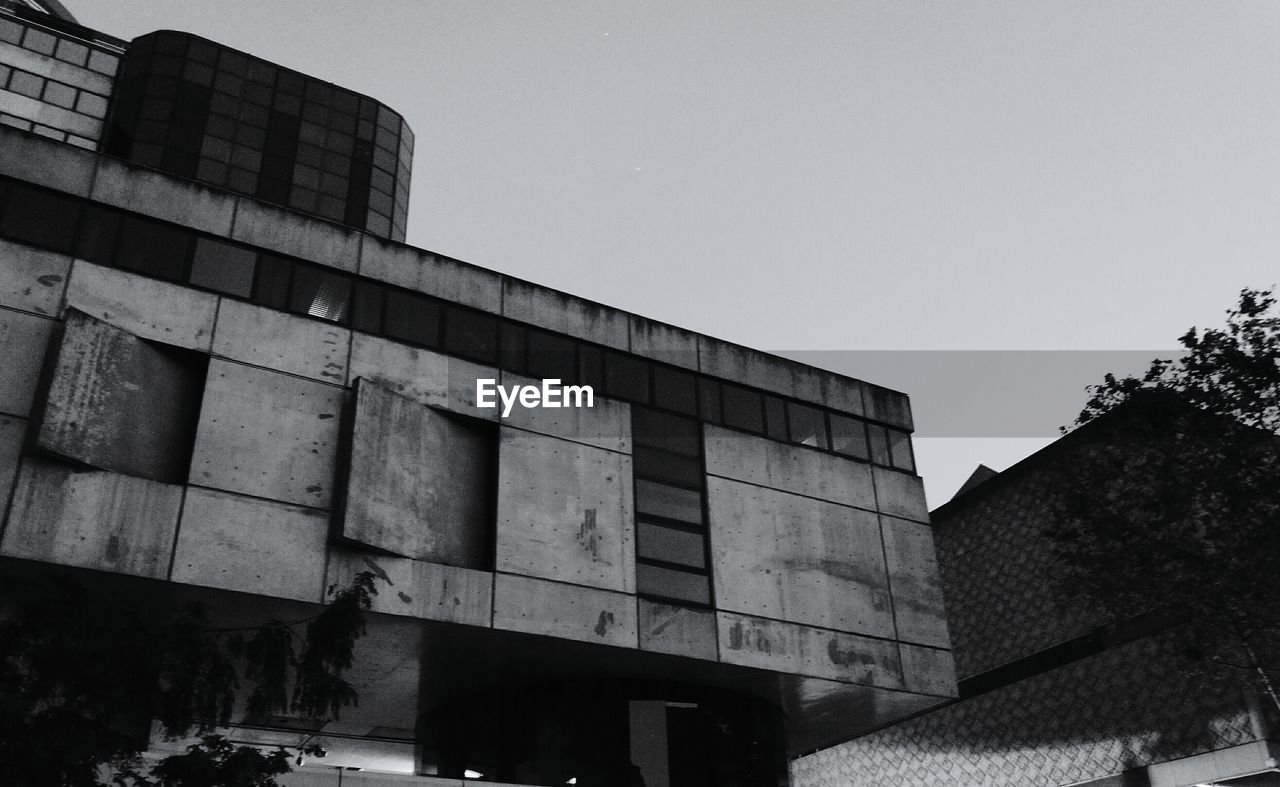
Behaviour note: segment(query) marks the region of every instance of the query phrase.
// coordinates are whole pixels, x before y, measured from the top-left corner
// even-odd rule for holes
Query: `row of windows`
[[[107,97],[23,70],[0,64],[0,88],[75,112],[99,121],[105,117],[108,104]]]
[[[908,432],[577,340],[376,281],[202,235],[185,229],[12,181],[0,220],[0,234],[12,239],[165,280],[179,282],[378,335],[531,376],[589,385],[607,396],[787,442],[903,470],[915,470]]]
[[[92,48],[86,44],[39,28],[27,26],[15,20],[0,17],[0,40],[107,76],[114,76],[120,62],[117,55]]]
[[[28,131],[44,137],[67,143],[90,150],[96,150],[97,142],[93,139],[82,137],[63,130],[42,124],[7,113],[0,112],[0,125],[16,128],[23,131]]]

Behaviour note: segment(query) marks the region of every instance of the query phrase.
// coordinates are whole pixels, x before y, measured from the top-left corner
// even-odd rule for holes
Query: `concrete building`
[[[1063,596],[1060,572],[1042,528],[1049,523],[1049,489],[1061,482],[1062,468],[1075,460],[1075,446],[1102,423],[1094,423],[1054,443],[1000,474],[981,467],[954,498],[931,513],[959,680],[959,698],[920,715],[793,762],[793,784],[797,787],[1060,787],[1192,787],[1280,785],[1275,713],[1235,672],[1195,675],[1178,656],[1178,630],[1139,621],[1114,621]]]
[[[412,136],[401,117],[375,101],[187,34],[157,32],[125,45],[56,18],[0,9],[5,122],[0,141],[0,571],[74,567],[95,584],[134,588],[152,598],[202,599],[226,622],[301,618],[359,571],[374,571],[381,586],[368,634],[359,641],[354,678],[361,702],[338,719],[236,718],[233,740],[292,746],[322,744],[330,754],[289,776],[291,785],[459,784],[462,778],[513,784],[626,784],[637,772],[647,785],[786,785],[788,759],[951,699],[957,690],[922,487],[913,465],[910,407],[905,395],[598,304],[403,244]],[[477,380],[533,385],[550,378],[594,387],[592,407],[478,407]],[[78,116],[85,94],[111,100],[109,109]],[[182,745],[153,738],[156,752]]]

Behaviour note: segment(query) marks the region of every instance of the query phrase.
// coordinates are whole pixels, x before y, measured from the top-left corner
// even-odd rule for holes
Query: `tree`
[[[234,746],[217,735],[206,735],[186,753],[165,759],[148,775],[138,756],[147,746],[153,716],[170,736],[205,733],[231,722],[242,680],[253,686],[244,712],[252,719],[290,711],[315,719],[335,715],[358,698],[344,675],[353,665],[355,641],[365,633],[365,615],[376,592],[373,573],[360,573],[347,588],[330,587],[331,602],[306,620],[272,620],[246,630],[213,628],[203,604],[187,604],[175,615],[147,588],[90,589],[65,574],[50,572],[6,575],[0,585],[0,777],[0,783],[36,787],[99,787],[107,770],[115,787],[275,787],[274,776],[289,771],[287,755]]]
[[[1053,503],[1056,518],[1049,531],[1055,553],[1065,568],[1065,589],[1118,620],[1140,615],[1158,615],[1185,628],[1185,654],[1196,663],[1245,670],[1280,709],[1276,678],[1280,667],[1280,439],[1280,317],[1271,291],[1243,290],[1223,329],[1190,330],[1179,339],[1184,351],[1177,359],[1156,359],[1142,377],[1105,375],[1076,421],[1078,449],[1062,472]]]

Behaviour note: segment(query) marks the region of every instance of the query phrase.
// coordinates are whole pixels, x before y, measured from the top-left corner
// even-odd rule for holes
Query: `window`
[[[870,457],[864,423],[860,420],[832,413],[830,418],[832,446],[835,451],[841,454],[866,461]]]
[[[287,259],[267,254],[260,254],[252,300],[256,303],[273,309],[284,309],[288,301],[289,280],[293,263]]]
[[[723,421],[725,425],[753,432],[760,433],[764,432],[762,399],[759,393],[727,384],[722,386],[723,396]]]
[[[372,282],[363,280],[356,280],[354,294],[352,327],[356,330],[372,333],[380,333],[382,329],[383,300],[385,288]]]
[[[73,245],[74,231],[79,214],[80,204],[74,199],[15,183],[11,186],[3,219],[0,223],[0,232],[7,238],[61,252],[69,252]]]
[[[497,320],[492,316],[475,311],[456,307],[447,307],[445,314],[445,348],[447,352],[484,363],[494,363],[497,352]]]
[[[528,344],[527,373],[532,376],[547,379],[573,380],[575,376],[576,364],[575,344],[572,340],[562,336],[531,328],[526,330]]]
[[[889,449],[885,427],[869,424],[867,428],[871,459],[873,463],[886,466],[890,465]]]
[[[440,328],[440,304],[425,296],[401,290],[388,290],[386,297],[384,330],[389,337],[432,348],[438,347]]]
[[[787,409],[789,420],[789,431],[791,440],[800,444],[826,450],[829,446],[825,414],[820,410],[793,402],[787,402]]]
[[[347,316],[351,294],[351,277],[320,268],[299,264],[295,265],[290,305],[290,309],[294,312],[334,322],[343,322]]]
[[[613,352],[605,352],[605,390],[606,394],[631,401],[647,403],[650,399],[649,392],[649,365],[643,361],[634,357]]]
[[[908,433],[893,429],[886,429],[890,460],[893,467],[899,469],[914,471],[915,467],[910,437]]]
[[[251,294],[254,278],[256,253],[244,248],[204,238],[197,238],[190,279],[193,285],[240,297],[248,298]]]
[[[652,369],[653,373],[654,405],[690,415],[697,415],[697,389],[695,376],[691,373],[666,366],[654,365]]]
[[[777,397],[766,395],[763,398],[765,413],[766,435],[772,439],[785,442],[788,438],[786,408],[785,403]]]
[[[158,278],[181,282],[185,280],[191,236],[183,230],[141,219],[126,216],[121,225],[117,264],[122,268]]]

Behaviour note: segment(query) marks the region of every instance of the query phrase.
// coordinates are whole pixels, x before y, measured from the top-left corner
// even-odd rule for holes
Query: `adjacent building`
[[[512,784],[787,785],[789,759],[927,709],[956,695],[953,663],[921,481],[914,471],[908,398],[893,391],[651,320],[403,244],[413,137],[400,115],[373,99],[189,34],[161,31],[123,43],[47,14],[6,5],[0,15],[0,389],[0,572],[78,569],[85,583],[209,605],[219,623],[302,618],[360,571],[373,571],[381,588],[352,676],[361,700],[338,719],[236,717],[233,740],[328,750],[290,775],[290,785],[458,784],[464,779]],[[533,386],[550,379],[594,389],[592,406],[487,408],[477,402],[477,381]],[[182,745],[152,737],[155,753]]]

